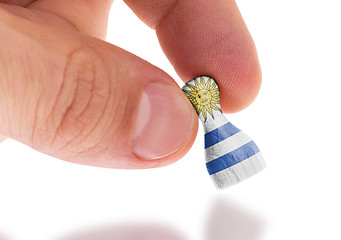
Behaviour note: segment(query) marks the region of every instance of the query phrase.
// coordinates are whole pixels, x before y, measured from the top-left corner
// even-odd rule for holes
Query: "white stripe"
[[[206,162],[209,162],[230,152],[238,148],[251,141],[252,139],[248,136],[242,131],[240,131],[234,135],[206,149]]]
[[[217,111],[213,110],[214,114],[214,119],[208,114],[209,115],[205,123],[203,117],[199,116],[202,118],[201,121],[203,123],[205,134],[224,125],[230,121],[221,113]]]
[[[264,160],[260,152],[258,152],[258,153],[243,161],[239,163],[212,175],[211,176],[215,182],[218,187],[219,188],[223,188],[237,183],[250,177],[254,175],[266,167],[265,161]]]

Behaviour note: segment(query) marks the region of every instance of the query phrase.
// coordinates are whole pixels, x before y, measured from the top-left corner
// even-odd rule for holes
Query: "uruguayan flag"
[[[261,170],[265,167],[265,163],[261,154],[257,146],[251,138],[249,137],[242,131],[236,127],[221,114],[225,121],[224,123],[219,125],[212,129],[212,127],[206,127],[204,122],[205,134],[206,166],[209,173],[212,176],[218,187],[222,188],[239,182],[253,175]]]
[[[194,107],[204,127],[205,133],[206,167],[209,173],[213,178],[219,188],[222,188],[239,182],[253,175],[261,170],[266,166],[262,156],[256,144],[242,131],[228,121],[221,111],[220,105],[219,88],[215,81],[211,77],[203,76],[191,80],[182,88]]]

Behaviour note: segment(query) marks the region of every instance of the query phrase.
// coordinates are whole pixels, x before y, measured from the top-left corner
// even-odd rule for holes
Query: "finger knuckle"
[[[61,84],[56,97],[55,103],[52,108],[51,115],[51,119],[50,123],[55,132],[50,144],[54,145],[58,150],[63,149],[67,146],[72,145],[87,147],[91,148],[98,143],[99,129],[103,130],[105,123],[103,115],[106,111],[110,94],[110,82],[103,61],[95,51],[89,47],[83,47],[70,53],[67,58]]]

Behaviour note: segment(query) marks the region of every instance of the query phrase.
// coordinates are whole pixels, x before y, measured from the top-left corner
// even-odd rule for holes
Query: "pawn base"
[[[238,183],[254,175],[262,170],[266,167],[266,164],[260,152],[258,152],[258,153],[247,159],[241,162],[221,171],[211,175],[212,178],[216,184],[218,188],[224,188]]]

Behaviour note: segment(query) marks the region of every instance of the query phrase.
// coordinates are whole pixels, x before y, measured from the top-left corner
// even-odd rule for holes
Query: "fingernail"
[[[139,157],[148,160],[152,160],[168,156],[180,149],[186,140],[192,130],[194,119],[192,108],[189,102],[179,89],[162,83],[152,82],[145,87],[140,103],[133,137],[132,148],[133,153]]]

